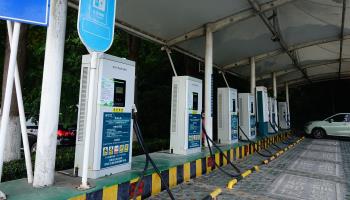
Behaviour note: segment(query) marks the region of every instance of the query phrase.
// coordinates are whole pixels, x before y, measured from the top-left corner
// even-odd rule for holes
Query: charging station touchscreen
[[[114,79],[114,101],[113,106],[116,107],[124,107],[125,105],[125,96],[126,90],[125,92],[126,86],[126,81],[124,80]]]
[[[121,113],[105,112],[103,118],[102,148],[101,155],[101,168],[111,167],[112,166],[127,163],[129,162],[129,148],[130,140],[131,118],[131,113]]]

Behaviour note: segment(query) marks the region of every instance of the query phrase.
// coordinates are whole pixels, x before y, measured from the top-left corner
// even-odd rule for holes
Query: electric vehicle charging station
[[[232,88],[224,87],[226,88],[218,88],[217,97],[217,104],[218,104],[217,108],[218,114],[217,118],[218,128],[218,137],[219,143],[226,144],[230,144],[237,143],[238,141],[238,120],[237,97],[237,90]]]
[[[275,132],[278,131],[278,123],[277,106],[277,102],[275,98],[271,97],[268,98],[269,116],[269,121],[268,132],[271,134],[277,133]]]
[[[289,129],[290,127],[290,115],[287,107],[287,103],[285,102],[278,102],[278,112],[279,124],[282,129]]]
[[[188,76],[174,76],[172,82],[172,97],[171,106],[170,147],[170,153],[186,155],[188,154],[200,152],[201,150],[201,129],[202,96],[202,80]]]
[[[96,71],[95,84],[92,86],[95,87],[92,101],[94,106],[93,111],[93,122],[90,149],[91,152],[88,165],[88,178],[97,178],[131,169],[132,151],[132,130],[133,125],[132,114],[132,107],[134,103],[135,71],[135,62],[105,54],[102,54],[97,61],[98,65]],[[76,175],[81,176],[83,162],[85,134],[87,125],[86,120],[86,113],[88,101],[89,71],[91,59],[90,55],[83,55],[82,61],[78,119],[74,171]]]
[[[267,88],[263,86],[259,86],[257,87],[256,88],[256,102],[257,110],[256,108],[257,116],[257,124],[258,132],[260,135],[261,136],[266,136],[268,133],[269,116],[268,103],[268,97]]]
[[[254,97],[252,94],[248,93],[240,93],[238,94],[239,102],[239,124],[240,128],[239,131],[239,136],[240,140],[248,140],[254,139],[256,136],[256,125],[255,106],[255,102]],[[247,138],[242,132],[243,131],[248,137],[248,139]]]

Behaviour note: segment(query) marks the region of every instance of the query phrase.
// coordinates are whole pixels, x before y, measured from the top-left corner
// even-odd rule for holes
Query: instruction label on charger
[[[131,117],[131,113],[107,112],[103,114],[103,129],[101,159],[101,168],[105,168],[113,166],[118,165],[124,164],[129,162],[130,144]]]
[[[238,116],[236,115],[231,115],[231,140],[237,140],[238,138]]]
[[[201,134],[201,115],[199,114],[189,114],[189,118],[188,137],[188,149],[200,147],[201,143],[201,137],[200,132]]]

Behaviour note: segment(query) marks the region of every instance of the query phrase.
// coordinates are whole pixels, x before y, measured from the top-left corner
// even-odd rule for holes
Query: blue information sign
[[[201,115],[199,114],[189,114],[189,118],[188,137],[188,149],[200,147],[201,141],[200,132],[201,134]]]
[[[130,146],[130,141],[131,119],[131,113],[121,113],[105,112],[103,118],[103,129],[101,159],[101,168],[111,167],[112,166],[124,164],[129,162],[129,156],[131,151]]]
[[[116,0],[80,0],[79,8],[78,23],[78,31],[80,38],[86,47],[90,50],[96,52],[103,52],[107,51],[110,47],[113,41],[114,34],[115,14]]]
[[[231,115],[231,140],[237,140],[238,138],[238,116],[236,115]]]
[[[35,24],[38,25],[47,26],[48,22],[49,10],[49,0],[0,0],[0,19],[15,21],[23,23]]]

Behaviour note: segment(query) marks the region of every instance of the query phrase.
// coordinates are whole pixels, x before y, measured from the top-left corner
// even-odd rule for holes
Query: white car
[[[310,122],[305,125],[305,130],[306,134],[311,135],[316,138],[319,139],[325,137],[326,135],[337,136],[343,136],[350,137],[350,113],[339,113],[329,117],[324,120],[320,121],[314,121]]]

